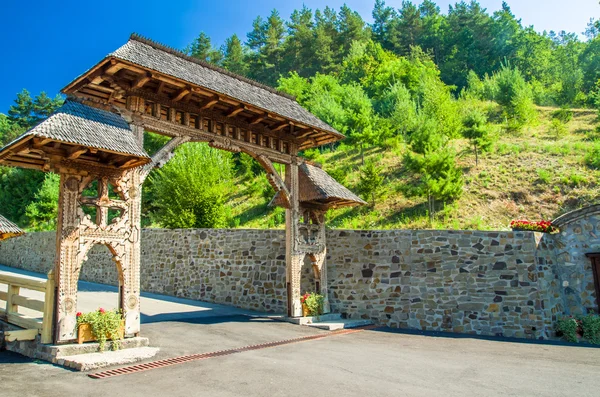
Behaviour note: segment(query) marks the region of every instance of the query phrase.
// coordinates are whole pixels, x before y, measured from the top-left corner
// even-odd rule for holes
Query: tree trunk
[[[360,147],[361,161],[361,165],[364,165],[364,148],[362,143],[361,142]]]

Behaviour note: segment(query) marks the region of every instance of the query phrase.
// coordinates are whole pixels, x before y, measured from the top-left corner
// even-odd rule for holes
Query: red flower
[[[78,317],[82,316],[82,312],[77,312],[76,317]]]
[[[300,298],[302,304],[305,303],[306,299],[308,299],[309,295],[310,294],[306,293]]]
[[[105,312],[105,309],[101,308],[99,308],[99,312],[102,314],[106,313]]]
[[[532,231],[551,233],[558,231],[558,229],[554,226],[553,226],[551,221],[546,221],[542,220],[537,222],[535,222],[524,220],[515,220],[510,223],[511,228]]]

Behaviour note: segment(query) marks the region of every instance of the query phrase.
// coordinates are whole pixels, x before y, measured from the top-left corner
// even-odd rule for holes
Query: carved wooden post
[[[78,199],[80,184],[80,178],[74,175],[61,173],[60,182],[57,229],[56,236],[56,247],[55,272],[56,282],[58,289],[56,296],[55,337],[55,342],[65,341],[75,339],[76,314],[77,308],[77,276],[78,272],[80,247],[78,209]]]

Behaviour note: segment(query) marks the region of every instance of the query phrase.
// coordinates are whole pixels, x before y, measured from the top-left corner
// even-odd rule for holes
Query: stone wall
[[[397,327],[478,334],[536,338],[550,338],[556,317],[567,308],[573,312],[593,303],[590,283],[591,271],[579,254],[571,272],[557,258],[565,258],[564,248],[573,246],[571,231],[552,236],[525,232],[387,230],[381,231],[329,230],[328,235],[328,268],[330,299],[333,310],[352,318],[370,319],[379,324]],[[141,285],[145,291],[232,305],[256,310],[283,313],[286,307],[284,230],[171,230],[147,229],[142,232]],[[55,247],[53,233],[33,233],[0,243],[0,264],[46,273],[52,265]],[[84,280],[106,283],[117,281],[115,266],[106,247],[95,247],[90,253],[80,276]],[[303,271],[303,290],[310,289],[313,281],[308,261]],[[566,289],[565,279],[572,290]]]

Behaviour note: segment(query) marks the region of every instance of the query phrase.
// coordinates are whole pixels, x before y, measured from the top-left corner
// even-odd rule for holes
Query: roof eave
[[[153,72],[159,75],[168,76],[168,78],[178,81],[186,85],[191,85],[220,96],[229,100],[244,104],[263,112],[275,115],[283,119],[302,124],[329,135],[334,139],[329,139],[325,142],[304,147],[304,149],[317,147],[342,140],[346,137],[344,135],[330,126],[331,130],[326,130],[317,126],[279,114],[279,113],[251,103],[246,102],[221,92],[215,91],[211,89],[192,82],[187,81],[170,74],[138,64],[134,62],[120,58],[110,54],[102,59],[101,61],[68,84],[68,85],[61,89],[61,93],[66,95],[73,94],[79,89],[78,85],[90,83],[93,79],[90,77],[96,73],[108,63],[114,60],[131,66]],[[87,83],[83,82],[87,79]]]

